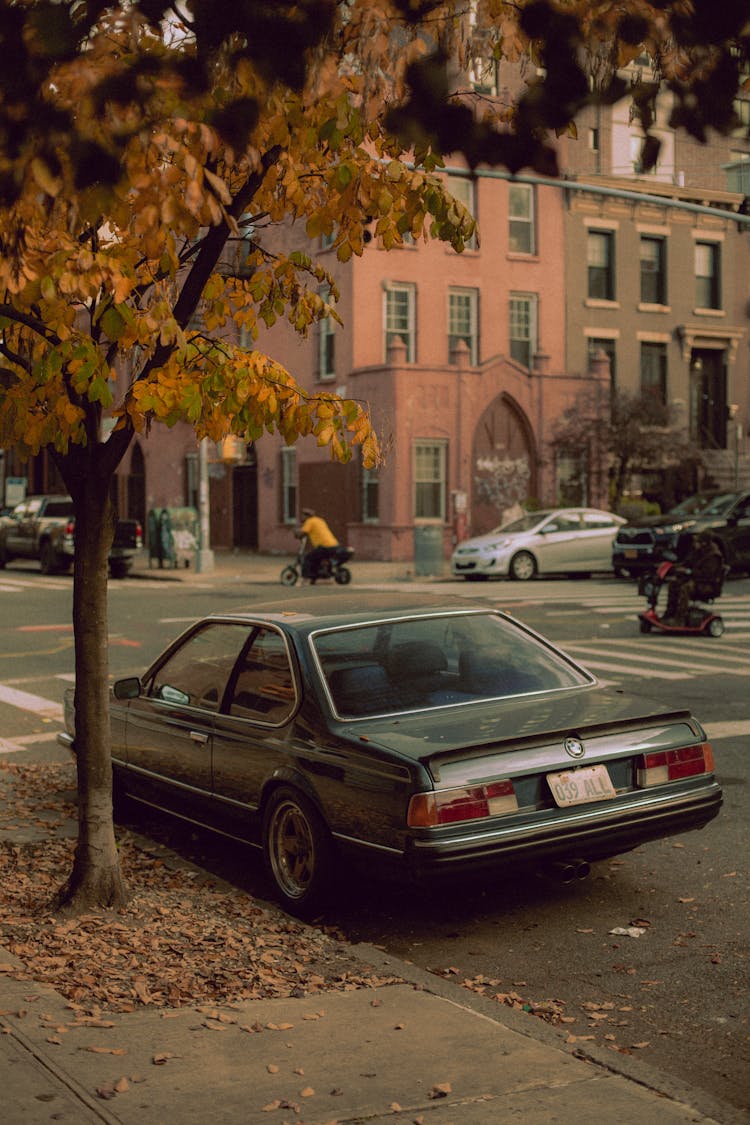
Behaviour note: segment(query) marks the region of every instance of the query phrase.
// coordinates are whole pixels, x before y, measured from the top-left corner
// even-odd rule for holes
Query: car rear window
[[[563,655],[508,619],[490,612],[465,612],[398,619],[316,633],[313,639],[315,654],[329,696],[338,715],[353,718],[375,714],[390,714],[425,708],[466,704],[482,700],[568,689],[592,683],[594,679]]]
[[[44,512],[45,517],[66,518],[72,517],[74,514],[73,501],[60,500],[48,502],[45,507]]]

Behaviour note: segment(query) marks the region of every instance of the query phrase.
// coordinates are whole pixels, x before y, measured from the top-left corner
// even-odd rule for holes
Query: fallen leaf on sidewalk
[[[450,1083],[440,1083],[432,1086],[429,1096],[432,1099],[437,1099],[445,1097],[452,1092],[452,1087]]]
[[[19,961],[0,963],[0,975],[50,985],[84,1018],[98,1018],[100,1011],[127,1013],[143,1008],[175,1010],[190,1005],[208,1005],[343,992],[395,983],[398,978],[378,974],[337,942],[338,935],[305,926],[193,867],[157,839],[146,841],[118,827],[118,849],[132,898],[119,912],[91,911],[72,919],[51,915],[49,904],[70,873],[76,841],[50,835],[42,842],[17,843],[0,840],[0,941]],[[52,806],[69,820],[75,820],[75,768],[74,764],[0,762],[1,824],[27,823]],[[313,1020],[324,1018],[322,1009],[312,1010],[302,1018]],[[289,1031],[293,1024],[270,1024],[269,1030]],[[264,1026],[244,1025],[243,1031],[264,1031]],[[216,1024],[230,1022],[219,1013]]]
[[[115,1048],[96,1046],[88,1046],[80,1049],[85,1050],[91,1053],[102,1054],[107,1054],[115,1056],[123,1056],[128,1052],[123,1048]]]

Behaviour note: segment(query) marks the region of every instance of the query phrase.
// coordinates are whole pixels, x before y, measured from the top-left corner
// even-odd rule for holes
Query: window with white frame
[[[469,349],[469,362],[474,366],[478,361],[478,323],[477,319],[478,297],[478,290],[474,288],[450,288],[448,292],[448,361],[453,363],[453,354],[458,341],[464,341]]]
[[[614,248],[614,232],[607,230],[589,230],[587,237],[588,298],[593,299],[615,301]]]
[[[646,304],[665,305],[667,301],[666,278],[666,240],[662,237],[643,235],[640,239],[640,265],[641,301]]]
[[[406,362],[415,363],[416,349],[415,315],[416,293],[416,286],[412,283],[388,282],[384,294],[385,307],[384,316],[385,331],[384,335],[385,357],[387,361],[389,348],[396,338],[400,338],[407,347]]]
[[[536,294],[524,293],[511,293],[509,322],[510,330],[510,354],[513,359],[531,369],[533,357],[537,349],[537,310],[538,298]]]
[[[652,342],[642,341],[640,347],[640,371],[641,393],[653,395],[658,402],[664,405],[667,401],[667,345],[662,342]]]
[[[335,365],[335,322],[331,316],[327,316],[318,321],[318,378],[322,381],[334,380],[336,376]],[[328,303],[330,296],[330,289],[327,285],[320,289],[320,297]]]
[[[284,447],[281,451],[281,512],[282,522],[286,524],[295,524],[297,519],[297,470],[296,447]]]
[[[448,190],[453,197],[463,204],[472,217],[476,219],[476,203],[475,182],[467,176],[453,176],[448,179]],[[466,243],[466,249],[476,249],[476,239],[474,235]]]
[[[717,309],[721,308],[720,264],[720,245],[715,242],[696,242],[695,251],[696,308]]]
[[[379,478],[377,469],[362,468],[362,522],[367,523],[379,523]]]
[[[498,62],[494,57],[479,55],[472,59],[469,71],[469,79],[472,89],[476,93],[488,96],[496,96],[498,92],[498,75],[499,71]]]
[[[533,185],[525,184],[509,183],[509,250],[514,253],[527,254],[531,255],[536,253],[535,209],[534,189]]]
[[[439,520],[444,522],[446,517],[446,479],[447,441],[417,441],[414,447],[414,510],[415,520]]]

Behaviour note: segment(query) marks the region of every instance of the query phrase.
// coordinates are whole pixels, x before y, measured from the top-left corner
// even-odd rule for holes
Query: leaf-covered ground
[[[123,1013],[145,1005],[161,1007],[307,995],[387,983],[327,934],[299,923],[185,863],[156,856],[146,842],[129,832],[118,835],[123,868],[132,896],[127,908],[116,911],[96,911],[71,919],[50,913],[49,903],[71,869],[74,844],[74,773],[72,765],[0,763],[0,973],[14,978],[47,983],[72,1002]],[[15,955],[21,965],[3,955],[4,949]]]

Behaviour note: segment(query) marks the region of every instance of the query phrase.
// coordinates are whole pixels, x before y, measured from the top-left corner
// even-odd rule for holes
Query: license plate
[[[624,557],[627,559],[636,559],[638,556],[638,551],[631,549],[624,551]]]
[[[569,771],[547,774],[547,779],[554,799],[559,808],[615,798],[616,793],[605,765],[598,764]]]

